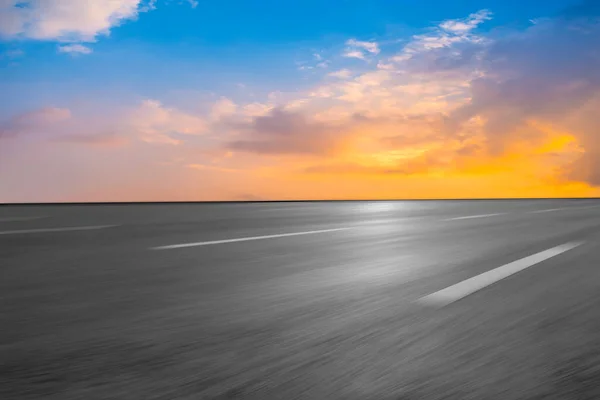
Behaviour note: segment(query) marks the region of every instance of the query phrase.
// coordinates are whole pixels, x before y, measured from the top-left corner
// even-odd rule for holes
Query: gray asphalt
[[[0,206],[0,317],[0,399],[534,399],[600,399],[600,200],[512,200],[502,201],[361,202],[40,206]],[[583,244],[442,308],[429,307],[418,302],[422,297],[524,257],[573,241]],[[343,230],[156,251],[161,246],[335,229]],[[106,229],[61,231],[56,229],[107,225]]]

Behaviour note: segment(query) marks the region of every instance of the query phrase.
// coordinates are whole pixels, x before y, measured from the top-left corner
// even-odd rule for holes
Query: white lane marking
[[[43,216],[38,216],[36,217],[10,217],[0,218],[0,222],[5,222],[22,221],[35,220],[44,218],[48,218]]]
[[[505,215],[508,213],[496,213],[492,214],[474,215],[470,216],[456,217],[454,218],[444,219],[444,221],[463,220],[467,219],[480,218],[492,217],[493,216]]]
[[[531,213],[542,213],[558,211],[565,210],[565,208],[555,208],[553,209],[549,209],[539,210],[531,211]]]
[[[269,239],[276,238],[323,233],[340,231],[352,229],[347,227],[345,228],[338,228],[330,229],[299,232],[279,234],[259,236],[220,240],[200,242],[179,244],[153,247],[149,249],[153,250],[164,250],[191,247],[211,245],[230,243],[246,241]]]
[[[599,205],[593,205],[595,206],[591,206],[571,207],[555,208],[551,209],[547,209],[531,211],[531,213],[542,213],[558,211],[569,210],[578,210],[596,208],[600,207]]]
[[[294,208],[290,207],[279,207],[277,208],[268,208],[257,210],[254,211],[258,211],[265,212],[278,211],[289,211],[298,210],[301,208],[297,207]]]
[[[442,307],[465,297],[510,276],[539,263],[575,248],[583,244],[583,242],[571,242],[551,248],[486,272],[439,291],[431,294],[420,299],[419,302],[424,304]]]
[[[96,230],[115,227],[120,225],[103,225],[101,226],[89,226],[71,227],[49,228],[32,229],[22,230],[0,231],[0,235],[22,234],[41,233],[60,232],[79,231]]]
[[[374,224],[374,225],[379,224],[406,223],[409,224],[414,222],[431,221],[436,221],[435,219],[424,217],[400,217],[398,218],[383,218],[379,219],[365,220],[357,222],[357,226],[367,225]]]

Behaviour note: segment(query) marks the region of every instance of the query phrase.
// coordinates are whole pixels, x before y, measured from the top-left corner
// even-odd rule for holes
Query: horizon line
[[[11,203],[0,203],[0,206],[43,206],[54,205],[58,206],[79,205],[143,205],[176,204],[236,204],[259,203],[306,203],[329,202],[405,202],[428,201],[511,201],[534,200],[600,200],[600,197],[511,197],[509,198],[434,198],[412,199],[325,199],[281,200],[225,200],[203,201],[117,201],[95,202],[33,202]]]

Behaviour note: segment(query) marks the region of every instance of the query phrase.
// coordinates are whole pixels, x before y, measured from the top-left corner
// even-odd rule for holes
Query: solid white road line
[[[96,230],[115,227],[120,225],[103,225],[101,226],[88,226],[72,227],[50,228],[33,229],[23,230],[0,231],[0,235],[24,234],[39,233],[60,232],[79,231]]]
[[[190,243],[179,244],[155,247],[151,248],[151,250],[164,250],[191,247],[211,245],[230,243],[247,241],[268,239],[304,235],[315,234],[347,230],[352,228],[345,227],[347,228],[340,228],[310,231],[290,233],[279,234],[259,236],[247,237],[231,239],[220,240]]]
[[[44,217],[39,216],[37,217],[10,217],[0,218],[0,222],[5,222],[22,221],[35,220],[45,218],[47,217]]]
[[[481,274],[439,291],[419,299],[419,303],[442,307],[465,297],[527,268],[542,262],[553,257],[580,246],[584,242],[571,242],[551,248],[541,252],[510,263]]]
[[[490,217],[494,216],[505,215],[508,213],[496,213],[492,214],[474,215],[470,216],[456,217],[454,218],[444,219],[444,221],[463,220],[467,219],[482,218]]]

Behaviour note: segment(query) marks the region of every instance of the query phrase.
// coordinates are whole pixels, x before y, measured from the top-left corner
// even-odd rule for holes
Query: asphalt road
[[[380,399],[600,399],[600,200],[516,200],[507,201],[263,203],[228,204],[41,206],[2,206],[0,210],[0,399],[257,399]]]

